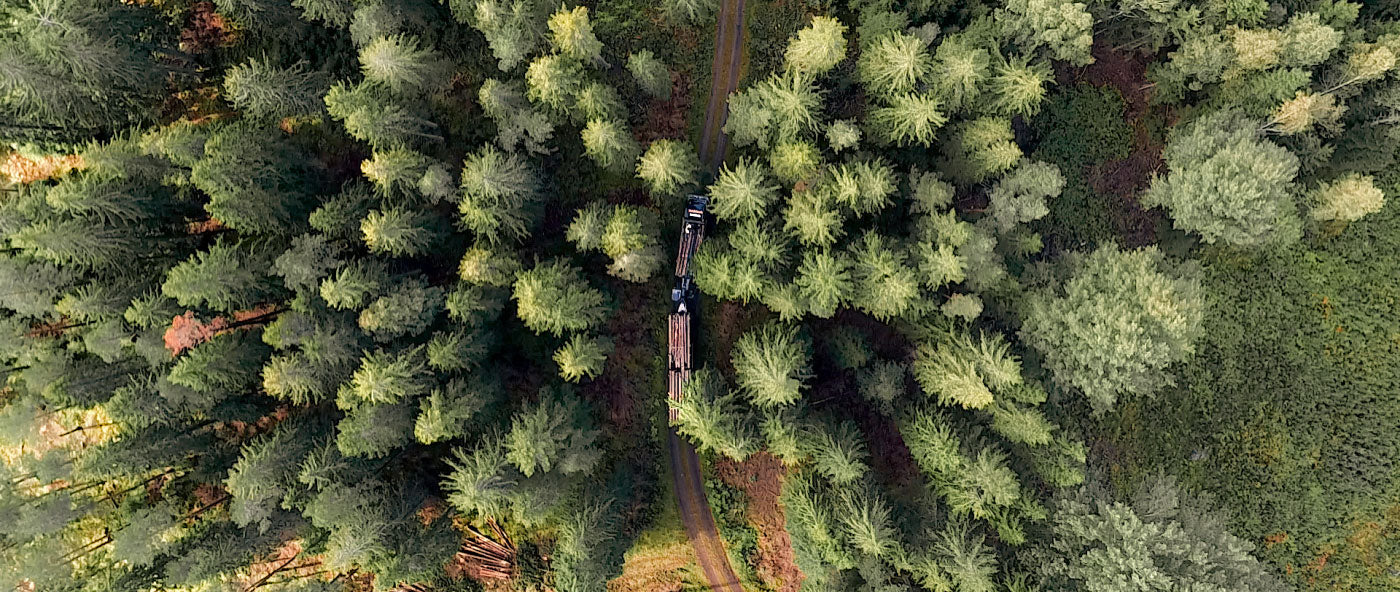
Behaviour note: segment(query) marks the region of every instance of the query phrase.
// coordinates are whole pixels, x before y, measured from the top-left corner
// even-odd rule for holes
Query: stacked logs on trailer
[[[497,580],[509,580],[513,575],[517,549],[503,530],[494,519],[488,519],[488,526],[494,536],[490,536],[469,525],[466,528],[468,535],[457,555],[457,560],[464,565],[467,574],[480,581]]]

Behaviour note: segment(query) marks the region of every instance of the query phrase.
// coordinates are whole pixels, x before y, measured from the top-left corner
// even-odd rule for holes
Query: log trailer
[[[683,216],[673,286],[671,293],[672,309],[668,319],[668,398],[672,401],[679,402],[692,370],[691,355],[691,338],[692,310],[696,305],[697,289],[694,284],[692,261],[704,238],[707,220],[708,197],[692,194],[687,199]],[[671,406],[669,415],[671,422],[677,420],[677,410]]]

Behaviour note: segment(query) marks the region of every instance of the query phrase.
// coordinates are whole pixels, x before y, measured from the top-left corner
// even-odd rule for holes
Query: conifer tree
[[[880,141],[903,146],[916,145],[927,147],[932,144],[936,130],[947,122],[947,117],[942,110],[943,106],[935,97],[926,94],[904,93],[890,97],[888,105],[876,108],[870,112],[868,122],[872,136]]]
[[[1170,138],[1164,154],[1168,169],[1168,175],[1155,179],[1140,201],[1146,206],[1164,206],[1178,228],[1198,232],[1207,243],[1219,242],[1242,247],[1254,247],[1272,244],[1286,244],[1299,238],[1300,230],[1296,204],[1291,194],[1293,182],[1299,168],[1298,158],[1285,149],[1258,136],[1258,125],[1235,112],[1224,111],[1207,115],[1183,126]]]
[[[552,35],[553,45],[559,52],[572,58],[598,66],[605,65],[602,55],[603,46],[594,33],[589,20],[588,7],[579,6],[569,10],[561,9],[553,14],[547,23]]]
[[[393,207],[388,209],[371,211],[363,220],[361,225],[364,241],[371,252],[401,257],[411,257],[423,255],[443,237],[438,217],[429,211],[399,207]]]
[[[560,336],[569,331],[584,331],[595,328],[602,323],[607,312],[603,293],[589,285],[581,269],[573,266],[560,258],[535,265],[532,269],[520,272],[515,281],[512,299],[516,301],[518,314],[526,326],[537,333],[549,333]]]
[[[603,373],[607,357],[612,349],[610,339],[581,334],[576,334],[563,346],[556,350],[553,357],[559,368],[560,377],[569,382],[579,382],[584,379],[594,379]]]
[[[230,312],[251,307],[274,293],[275,287],[267,272],[271,262],[261,248],[252,248],[221,241],[170,269],[162,286],[162,293],[187,307],[201,306],[222,312]]]
[[[617,172],[631,172],[641,152],[640,146],[633,137],[626,125],[615,119],[594,118],[589,120],[581,132],[581,136],[586,154],[600,167]]]
[[[421,42],[415,37],[403,35],[380,37],[359,50],[359,58],[362,73],[367,80],[385,85],[393,92],[405,95],[429,93],[446,85],[450,66],[434,51],[421,46]]]
[[[691,25],[698,24],[711,17],[717,7],[717,2],[713,0],[662,0],[662,12],[670,22],[682,25]]]
[[[1312,193],[1312,200],[1315,204],[1311,212],[1312,218],[1316,220],[1353,222],[1381,210],[1385,203],[1385,196],[1381,189],[1376,187],[1372,177],[1355,174],[1350,174],[1323,185]]]
[[[301,62],[284,68],[254,58],[245,63],[234,67],[225,72],[224,85],[228,97],[235,107],[251,117],[275,119],[316,115],[325,109],[323,98],[329,89],[329,81],[324,73],[311,71]]]
[[[1206,502],[1183,493],[1173,479],[1157,476],[1144,483],[1130,503],[1122,503],[1087,489],[1059,498],[1050,522],[1057,554],[1036,563],[1047,584],[1063,590],[1112,592],[1137,589],[1133,582],[1154,582],[1161,586],[1183,588],[1219,585],[1211,582],[1227,581],[1230,588],[1247,592],[1287,590],[1270,567],[1251,556],[1254,544],[1231,535],[1225,528],[1226,523]]]
[[[626,67],[640,88],[650,96],[665,101],[670,99],[672,86],[670,72],[664,63],[648,49],[642,49],[628,55]]]
[[[464,164],[461,181],[462,193],[459,208],[462,224],[481,238],[493,243],[503,242],[509,239],[518,241],[528,237],[541,199],[539,174],[529,162],[518,154],[508,154],[488,145],[467,158]]]
[[[1194,352],[1194,340],[1201,333],[1204,308],[1198,269],[1190,265],[1174,265],[1154,247],[1135,251],[1121,251],[1110,245],[1076,260],[1072,273],[1061,289],[1039,292],[1028,305],[1021,338],[1041,352],[1057,383],[1083,391],[1098,414],[1110,409],[1121,395],[1144,397],[1173,382],[1167,368]]]
[[[770,323],[745,333],[735,344],[731,359],[739,388],[757,405],[768,407],[791,404],[799,400],[807,380],[812,377],[810,345],[798,334],[797,327],[779,323]]]
[[[869,470],[869,455],[866,445],[854,423],[848,420],[835,425],[820,423],[809,426],[806,433],[807,445],[812,452],[814,469],[836,485],[851,484],[866,475]]]
[[[845,253],[826,250],[805,252],[794,283],[798,289],[800,297],[806,302],[812,315],[822,318],[829,318],[834,315],[837,309],[850,301],[854,294],[855,284],[851,268],[851,262]]]
[[[697,180],[700,167],[698,157],[689,145],[672,140],[657,140],[652,143],[641,157],[636,166],[637,177],[646,182],[652,193],[664,195],[677,193]]]
[[[574,98],[584,83],[582,67],[577,60],[560,54],[552,54],[539,57],[532,61],[527,69],[525,79],[527,96],[529,100],[546,108],[547,111],[557,116],[571,113],[574,108]]]
[[[786,69],[808,75],[817,75],[824,74],[845,59],[846,53],[845,25],[835,18],[818,16],[789,40],[784,56]]]
[[[687,383],[680,401],[669,401],[678,414],[675,424],[677,432],[691,439],[699,450],[711,451],[741,462],[755,451],[758,444],[757,437],[748,416],[748,412],[740,402],[736,393],[729,390],[722,376],[713,369],[706,367],[695,372]]]
[[[859,78],[866,89],[880,97],[890,97],[913,91],[918,83],[931,73],[933,65],[922,40],[904,33],[893,33],[879,38],[864,46],[857,63]]]
[[[758,217],[767,212],[777,197],[777,187],[770,182],[763,166],[753,161],[741,159],[733,166],[725,165],[715,182],[709,189],[710,196],[713,201],[711,207],[716,216],[722,219],[734,219]]]
[[[1006,7],[996,11],[995,17],[1008,37],[1027,52],[1044,47],[1053,58],[1081,66],[1094,62],[1089,50],[1093,40],[1093,17],[1088,11],[1085,3],[1075,2],[1068,0],[1012,0],[1006,3]]]
[[[1045,85],[1053,81],[1053,77],[1049,67],[1042,62],[1032,62],[1026,58],[1013,58],[998,66],[988,84],[992,97],[992,105],[1000,114],[1008,116],[1030,116],[1038,113],[1047,91]]]
[[[569,386],[541,388],[539,402],[527,406],[512,417],[510,430],[506,437],[506,458],[526,477],[555,470],[565,474],[583,473],[592,469],[601,458],[602,452],[596,444],[599,433],[589,416],[590,410]]]

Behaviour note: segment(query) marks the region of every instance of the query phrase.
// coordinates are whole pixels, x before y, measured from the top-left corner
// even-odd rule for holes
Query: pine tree
[[[855,285],[849,257],[844,253],[827,250],[805,252],[794,283],[798,288],[800,296],[808,305],[810,313],[824,319],[834,315],[837,309],[850,301],[854,294]]]
[[[251,59],[245,63],[229,69],[224,76],[225,91],[230,102],[249,117],[276,119],[317,115],[325,110],[324,98],[329,90],[329,79],[324,73],[308,70],[302,62],[285,68],[278,67],[265,61]]]
[[[610,339],[576,333],[566,344],[555,351],[553,358],[559,368],[560,377],[569,382],[579,382],[585,378],[592,379],[601,375],[604,370],[607,358],[612,348]]]
[[[586,154],[600,167],[619,173],[632,171],[641,152],[640,146],[633,137],[626,125],[615,119],[594,118],[589,120],[581,132],[581,136]]]
[[[464,164],[461,181],[462,194],[459,209],[462,224],[481,238],[493,243],[523,239],[529,236],[542,197],[540,193],[541,187],[537,171],[525,158],[513,153],[508,154],[488,145],[467,158]]]
[[[400,257],[412,257],[424,255],[429,252],[430,248],[439,243],[443,236],[437,215],[429,211],[400,207],[395,207],[387,209],[371,211],[362,221],[361,226],[364,241],[371,252]]]
[[[589,20],[588,7],[579,6],[570,10],[560,9],[550,17],[547,24],[551,32],[554,47],[562,54],[601,67],[606,64],[602,57],[602,44],[594,33]]]
[[[664,102],[670,100],[672,85],[670,72],[666,65],[648,49],[642,49],[628,55],[626,66],[629,72],[640,88],[649,95]]]
[[[638,162],[636,168],[637,177],[645,181],[652,193],[664,195],[677,193],[697,180],[700,167],[698,157],[689,145],[672,140],[655,140],[646,150]]]
[[[870,488],[858,486],[850,490],[843,491],[838,503],[838,514],[848,544],[867,556],[876,557],[884,557],[893,553],[900,545],[889,507],[881,496]]]
[[[487,79],[478,90],[478,101],[486,115],[496,122],[498,143],[503,150],[512,150],[522,144],[529,153],[546,154],[553,150],[548,144],[553,134],[554,124],[546,114],[535,109],[525,97],[525,89],[520,81],[501,82],[495,79]]]
[[[515,280],[512,298],[517,304],[518,315],[528,328],[537,333],[550,333],[558,337],[569,331],[587,331],[601,324],[607,313],[603,293],[591,286],[580,268],[571,265],[560,258],[535,265],[532,269],[520,272]]]
[[[678,433],[691,439],[699,450],[711,451],[740,462],[756,451],[758,440],[747,412],[736,394],[729,390],[723,378],[716,370],[706,367],[695,372],[686,383],[681,401],[671,401],[670,405],[677,411],[677,418],[674,425]]]
[[[865,45],[857,62],[857,69],[860,81],[868,91],[879,97],[890,97],[915,90],[916,85],[932,72],[933,63],[925,48],[924,42],[918,38],[904,33],[893,33],[879,38]]]
[[[275,235],[293,235],[302,227],[309,209],[308,191],[317,178],[316,167],[304,152],[290,143],[280,129],[237,123],[219,129],[204,142],[203,157],[191,168],[190,181],[210,197],[204,208],[211,216],[229,227],[242,232]]]
[[[329,114],[341,122],[350,136],[367,143],[376,150],[387,150],[395,147],[410,146],[442,140],[437,124],[430,120],[418,105],[398,99],[385,85],[366,83],[351,86],[342,82],[334,84],[325,95],[324,103]]]
[[[235,331],[215,336],[208,341],[193,348],[179,358],[170,370],[169,379],[171,383],[189,388],[201,393],[219,393],[236,394],[260,381],[259,371],[270,353],[270,349],[259,341],[256,332]]]
[[[1049,67],[1042,62],[1032,62],[1025,58],[1013,58],[998,67],[989,82],[989,89],[992,94],[992,104],[999,114],[1007,116],[1030,116],[1037,114],[1046,94],[1045,85],[1053,81],[1053,76]]]
[[[422,444],[428,444],[460,438],[468,435],[471,420],[489,404],[499,399],[501,394],[501,385],[495,380],[479,375],[473,375],[466,379],[451,380],[444,388],[435,390],[427,397],[421,400],[419,412],[414,427],[415,439]]]
[[[987,51],[970,43],[964,35],[954,35],[944,39],[934,52],[931,74],[931,82],[939,98],[952,110],[959,110],[973,105],[980,96],[989,74],[990,59]]]
[[[595,446],[599,433],[589,416],[589,409],[570,387],[547,388],[541,389],[539,402],[527,406],[512,417],[510,430],[506,437],[506,457],[525,477],[557,470],[566,475],[590,471],[601,458],[602,451]]]
[[[1027,52],[1044,47],[1053,58],[1081,66],[1094,62],[1089,50],[1093,40],[1093,16],[1088,12],[1086,4],[1067,0],[1010,0],[1004,9],[996,10],[995,18],[1013,41]]]
[[[366,353],[348,385],[348,390],[342,390],[342,405],[351,407],[361,404],[393,404],[408,400],[412,400],[429,393],[433,385],[432,375],[427,366],[424,350],[421,346],[397,352],[381,350]]]
[[[221,241],[204,251],[194,254],[187,260],[169,269],[161,289],[165,295],[188,307],[202,306],[224,313],[250,308],[276,292],[275,283],[266,272],[271,267],[268,255],[261,247],[250,247]]]
[[[470,248],[465,252],[458,268],[459,276],[463,281],[472,284],[503,287],[510,286],[515,280],[516,275],[521,266],[520,261],[514,258],[511,252],[478,245]]]
[[[808,380],[812,377],[810,345],[799,335],[797,327],[778,323],[770,323],[745,333],[735,344],[731,358],[739,388],[757,405],[768,407],[791,404],[799,400]]]
[[[512,71],[528,57],[544,40],[547,32],[546,19],[553,5],[535,0],[476,0],[475,2],[460,0],[449,3],[458,21],[470,23],[484,35],[498,63],[499,69],[506,72]]]
[[[790,184],[810,179],[816,175],[822,162],[821,157],[816,147],[808,142],[782,142],[775,145],[769,153],[769,165],[776,177],[780,180]]]
[[[839,20],[830,17],[818,16],[789,40],[785,55],[785,65],[788,70],[808,75],[820,75],[829,71],[846,58],[846,40],[844,36],[847,28]]]
[[[853,422],[847,420],[835,425],[817,424],[809,426],[806,434],[807,446],[812,452],[814,469],[836,485],[851,484],[866,475],[869,470],[869,454],[865,444]]]
[[[1151,582],[1153,586],[1184,589],[1227,582],[1231,589],[1250,592],[1288,590],[1274,573],[1274,568],[1252,557],[1253,544],[1232,535],[1224,528],[1226,523],[1205,501],[1184,494],[1173,480],[1158,475],[1142,485],[1130,503],[1119,502],[1086,488],[1058,499],[1051,521],[1054,553],[1037,552],[1035,562],[1046,584],[1057,589],[1112,592],[1139,589],[1141,582]]]
[[[552,54],[539,57],[532,61],[527,69],[525,78],[527,93],[529,100],[546,108],[549,112],[559,115],[570,114],[574,109],[574,97],[584,84],[582,67],[577,60],[558,54]]]
[[[444,291],[440,288],[426,285],[421,278],[417,281],[405,281],[394,286],[389,292],[370,303],[358,316],[358,326],[378,342],[384,343],[424,333],[436,320],[443,310],[444,302]]]
[[[710,186],[709,193],[713,202],[711,206],[713,212],[720,219],[756,218],[766,213],[777,198],[777,186],[770,183],[766,171],[762,165],[750,160],[741,159],[733,166],[726,164],[720,172],[714,184]]]
[[[888,105],[871,110],[868,121],[872,136],[880,141],[903,146],[917,145],[927,147],[932,144],[936,130],[947,122],[947,117],[942,110],[943,106],[937,98],[926,94],[904,93],[890,97]]]
[[[403,95],[413,95],[430,93],[445,86],[449,78],[450,66],[432,49],[423,47],[417,37],[402,35],[394,35],[379,38],[361,48],[359,52],[361,71],[366,80],[382,84],[395,93]]]
[[[143,6],[81,2],[71,3],[25,3],[7,5],[7,19],[0,27],[0,43],[5,49],[0,60],[0,109],[5,123],[0,125],[0,135],[6,142],[53,141],[73,144],[133,123],[153,119],[171,68],[159,59],[175,52],[157,43],[165,37],[157,34],[160,17],[156,10]]]
[[[1015,142],[1009,119],[1003,118],[983,117],[962,122],[943,147],[945,158],[945,173],[959,184],[977,183],[1013,167],[1022,158],[1022,152]]]
[[[662,0],[662,11],[668,20],[678,25],[696,25],[711,17],[717,7],[717,2],[713,0]]]
[[[826,247],[834,243],[843,233],[844,218],[832,192],[818,188],[794,192],[784,213],[785,222],[784,230],[790,233],[803,245]]]

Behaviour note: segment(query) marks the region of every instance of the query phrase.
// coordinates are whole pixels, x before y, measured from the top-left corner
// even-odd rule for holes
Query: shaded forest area
[[[1400,591],[1400,215],[1386,199],[1400,190],[1400,18],[1393,6],[1330,0],[1005,0],[751,0],[741,81],[729,102],[729,157],[718,172],[703,171],[696,150],[714,50],[715,1],[367,0],[0,0],[0,369],[0,575],[17,590],[536,591],[653,592],[704,589],[670,492],[666,434],[674,428],[704,453],[710,502],[733,564],[747,589],[969,592],[1213,590]],[[709,194],[716,228],[694,259],[703,312],[695,374],[666,426],[664,326],[679,205],[687,192]]]

